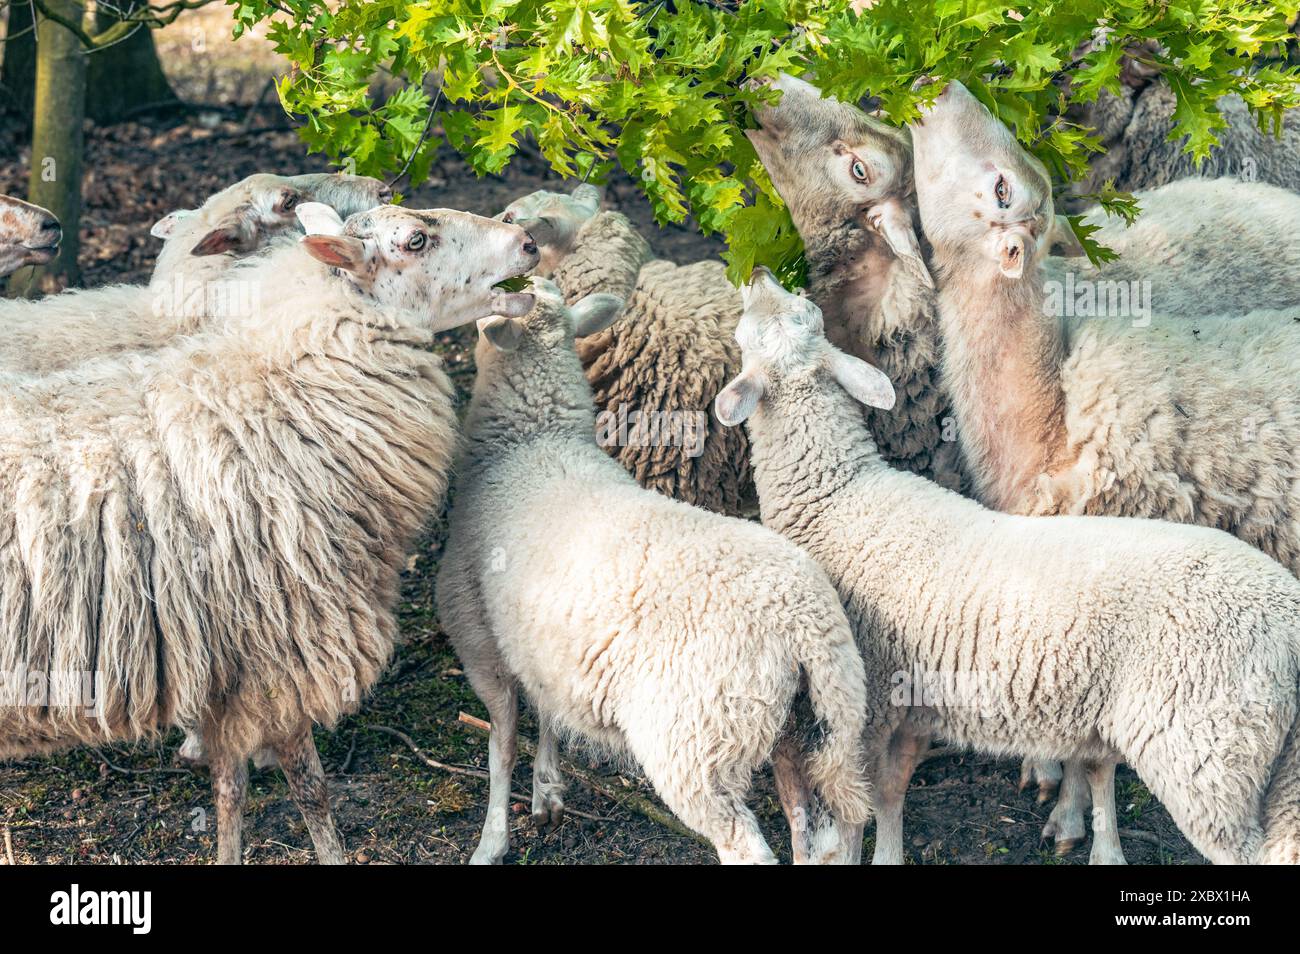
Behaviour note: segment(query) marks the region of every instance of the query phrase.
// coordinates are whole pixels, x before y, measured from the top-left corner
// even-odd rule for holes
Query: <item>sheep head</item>
[[[818,254],[817,246],[824,241],[842,242],[843,223],[854,223],[859,230],[880,236],[895,256],[910,264],[927,286],[930,281],[914,227],[910,145],[906,133],[869,116],[856,106],[826,96],[806,81],[783,74],[768,84],[782,93],[779,103],[755,109],[760,126],[746,132],[779,194],[790,209],[796,226],[810,247],[810,257]],[[824,250],[834,257],[835,250]]]
[[[912,126],[917,197],[924,231],[940,261],[967,276],[1018,279],[1030,272],[1057,242],[1079,255],[1069,224],[1055,215],[1050,178],[1043,164],[1020,147],[1011,131],[960,83],[953,80]]]
[[[238,256],[249,255],[263,248],[275,237],[298,230],[297,207],[305,202],[319,202],[332,206],[343,218],[391,202],[393,192],[386,184],[370,177],[327,173],[284,176],[263,173],[250,176],[213,195],[198,210],[177,210],[160,219],[151,230],[152,235],[165,240],[175,237],[194,242],[190,250],[191,255],[204,256],[228,253]]]
[[[735,334],[742,351],[742,371],[718,395],[714,403],[715,415],[723,425],[734,426],[746,420],[756,411],[765,395],[787,383],[812,381],[819,374],[828,373],[855,399],[873,408],[892,409],[896,395],[888,378],[875,367],[834,347],[825,337],[821,310],[801,293],[788,293],[767,269],[757,268],[742,291],[743,313]]]
[[[495,315],[478,320],[480,339],[499,351],[516,351],[525,340],[530,340],[546,348],[561,346],[572,349],[574,339],[596,334],[608,327],[622,315],[625,303],[621,297],[606,293],[591,293],[572,305],[567,305],[562,290],[547,278],[534,277],[531,284],[534,306],[525,316]]]
[[[582,184],[569,193],[539,190],[514,201],[495,217],[500,221],[516,224],[528,231],[537,243],[542,255],[537,271],[539,275],[550,277],[563,259],[573,250],[582,227],[600,211],[601,199],[600,191],[594,186]]]
[[[62,236],[61,224],[52,213],[40,207],[15,198],[0,195],[0,277],[7,276],[22,266],[43,264],[52,260],[58,251]]]
[[[533,307],[533,295],[497,287],[499,283],[526,274],[538,264],[538,250],[528,233],[518,227],[464,212],[444,209],[412,210],[386,205],[342,219],[331,207],[318,203],[303,203],[296,212],[308,234],[300,241],[307,252],[380,306],[414,315],[434,333],[491,315],[522,316]]]

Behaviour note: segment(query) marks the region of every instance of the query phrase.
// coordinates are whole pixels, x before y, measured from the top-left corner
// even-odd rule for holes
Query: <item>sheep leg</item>
[[[1118,834],[1118,824],[1114,785],[1116,763],[1110,760],[1096,763],[1089,763],[1086,767],[1086,775],[1093,803],[1092,846],[1089,861],[1089,865],[1121,865],[1126,864]]]
[[[809,812],[811,797],[809,785],[803,770],[802,754],[796,741],[788,735],[780,739],[773,753],[772,764],[776,792],[791,832],[792,856],[793,864],[808,864],[811,857],[811,830]]]
[[[1085,833],[1084,811],[1088,805],[1089,795],[1089,784],[1085,767],[1079,762],[1069,761],[1064,763],[1063,778],[1060,790],[1060,797],[1042,831],[1041,840],[1054,839],[1056,856],[1064,856],[1084,841]]]
[[[248,777],[247,760],[245,756],[234,756],[223,750],[214,751],[209,748],[211,782],[213,787],[217,813],[218,845],[217,860],[220,865],[237,865],[241,863],[242,849],[242,823]]]
[[[914,771],[928,749],[930,740],[929,734],[904,725],[895,730],[879,760],[874,792],[876,829],[873,865],[903,864],[903,810],[906,792]]]
[[[471,673],[471,683],[488,710],[491,722],[488,745],[489,755],[489,804],[479,843],[470,860],[470,864],[500,864],[509,849],[510,841],[509,807],[512,776],[517,753],[517,732],[518,716],[517,691],[513,682],[501,675],[495,667],[491,672],[481,670]]]
[[[1061,763],[1051,760],[1025,759],[1022,763],[1018,789],[1023,792],[1031,782],[1036,782],[1038,786],[1037,803],[1043,804],[1055,797],[1063,779],[1063,771]]]
[[[272,747],[287,781],[292,799],[300,810],[314,846],[318,863],[324,865],[341,865],[346,863],[343,849],[332,819],[327,783],[312,736],[310,724],[305,724],[286,740]]]
[[[541,831],[559,825],[563,815],[565,786],[559,764],[558,737],[548,721],[543,719],[540,726],[536,755],[533,762],[532,820]]]

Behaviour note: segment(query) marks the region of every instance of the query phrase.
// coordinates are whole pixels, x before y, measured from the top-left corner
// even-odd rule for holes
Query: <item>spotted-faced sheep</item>
[[[392,196],[386,185],[372,178],[332,174],[313,174],[288,177],[258,173],[213,195],[197,210],[171,212],[154,226],[152,234],[164,240],[149,286],[115,285],[87,290],[71,290],[39,301],[0,301],[0,371],[43,373],[71,367],[88,358],[157,347],[178,335],[193,332],[211,319],[246,315],[257,308],[253,296],[261,290],[232,280],[230,272],[236,261],[281,243],[292,243],[300,234],[294,212],[299,204],[311,201],[328,203],[344,217],[386,203]]]
[[[521,314],[531,307],[531,295],[496,290],[493,283],[529,270],[537,250],[523,230],[465,213],[382,208],[341,221],[327,206],[306,204],[299,210],[317,234],[236,267],[237,277],[261,287],[259,309],[147,353],[105,358],[0,389],[0,673],[24,673],[46,687],[90,685],[92,695],[45,696],[0,708],[0,758],[40,754],[72,746],[138,740],[174,726],[198,732],[209,755],[217,809],[219,862],[238,863],[248,757],[264,745],[275,750],[322,862],[343,862],[310,726],[329,726],[356,706],[388,661],[396,630],[393,611],[400,569],[415,533],[442,498],[457,433],[451,386],[429,346],[434,332],[496,313]]]
[[[0,277],[8,276],[21,267],[48,263],[57,254],[62,237],[62,230],[58,219],[46,209],[13,197],[0,195]]]
[[[981,501],[1007,512],[1154,517],[1221,528],[1262,550],[1296,573],[1300,565],[1300,307],[1209,317],[1112,315],[1072,324],[1045,311],[1041,263],[1055,223],[1049,176],[963,86],[952,82],[913,130],[921,217],[940,279],[939,305],[945,345],[943,381],[953,401],[965,459]],[[1049,820],[1048,832],[1067,844],[1083,837],[1080,775]]]
[[[1198,850],[1215,863],[1300,863],[1300,581],[1264,554],[1221,531],[1160,521],[1089,517],[1028,517],[999,513],[882,462],[856,402],[887,409],[895,398],[884,374],[826,341],[818,308],[758,272],[750,287],[739,332],[746,370],[718,396],[718,417],[732,424],[748,419],[763,522],[808,550],[835,582],[864,653],[867,677],[867,764],[876,803],[875,863],[903,863],[902,808],[909,777],[933,734],[993,755],[1075,760],[1086,766],[1094,803],[1093,863],[1122,863],[1113,792],[1115,762],[1127,761]]]
[[[682,266],[663,260],[652,260],[649,245],[622,213],[599,210],[599,193],[583,184],[570,195],[542,190],[513,203],[499,217],[526,227],[542,247],[543,264],[538,273],[554,279],[571,303],[593,292],[613,293],[627,301],[626,315],[608,329],[579,341],[578,351],[600,411],[597,426],[601,443],[643,486],[714,511],[734,515],[753,508],[745,435],[721,427],[710,412],[711,397],[740,366],[732,334],[741,309],[739,295],[719,261],[705,261]]]
[[[524,318],[481,321],[476,380],[465,426],[468,445],[458,468],[448,539],[437,582],[438,614],[491,718],[489,809],[473,862],[498,863],[509,849],[510,781],[516,752],[517,698],[521,689],[538,712],[542,736],[534,769],[533,811],[553,821],[563,806],[556,765],[556,738],[565,734],[637,763],[674,814],[713,844],[723,862],[775,862],[745,798],[753,772],[767,761],[787,729],[802,677],[818,724],[807,755],[812,783],[831,816],[812,830],[814,860],[855,861],[862,841],[842,842],[843,829],[867,818],[870,803],[858,753],[864,700],[861,661],[832,587],[806,554],[755,523],[711,513],[645,490],[595,445],[592,397],[572,341],[613,322],[623,302],[597,293],[567,308],[557,285],[536,285],[538,306]]]

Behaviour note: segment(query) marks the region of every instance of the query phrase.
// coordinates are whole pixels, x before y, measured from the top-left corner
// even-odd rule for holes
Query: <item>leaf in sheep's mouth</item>
[[[515,276],[503,280],[496,283],[493,287],[515,293],[525,291],[529,286],[529,278],[526,276]]]

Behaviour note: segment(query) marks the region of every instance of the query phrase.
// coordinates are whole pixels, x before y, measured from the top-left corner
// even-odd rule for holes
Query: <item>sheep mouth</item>
[[[529,284],[529,277],[525,274],[517,274],[503,279],[493,284],[491,288],[512,293],[522,292],[528,288]]]
[[[22,245],[21,247],[24,253],[24,258],[31,264],[43,264],[52,260],[59,253],[61,242],[56,242],[51,244],[42,246]]]

